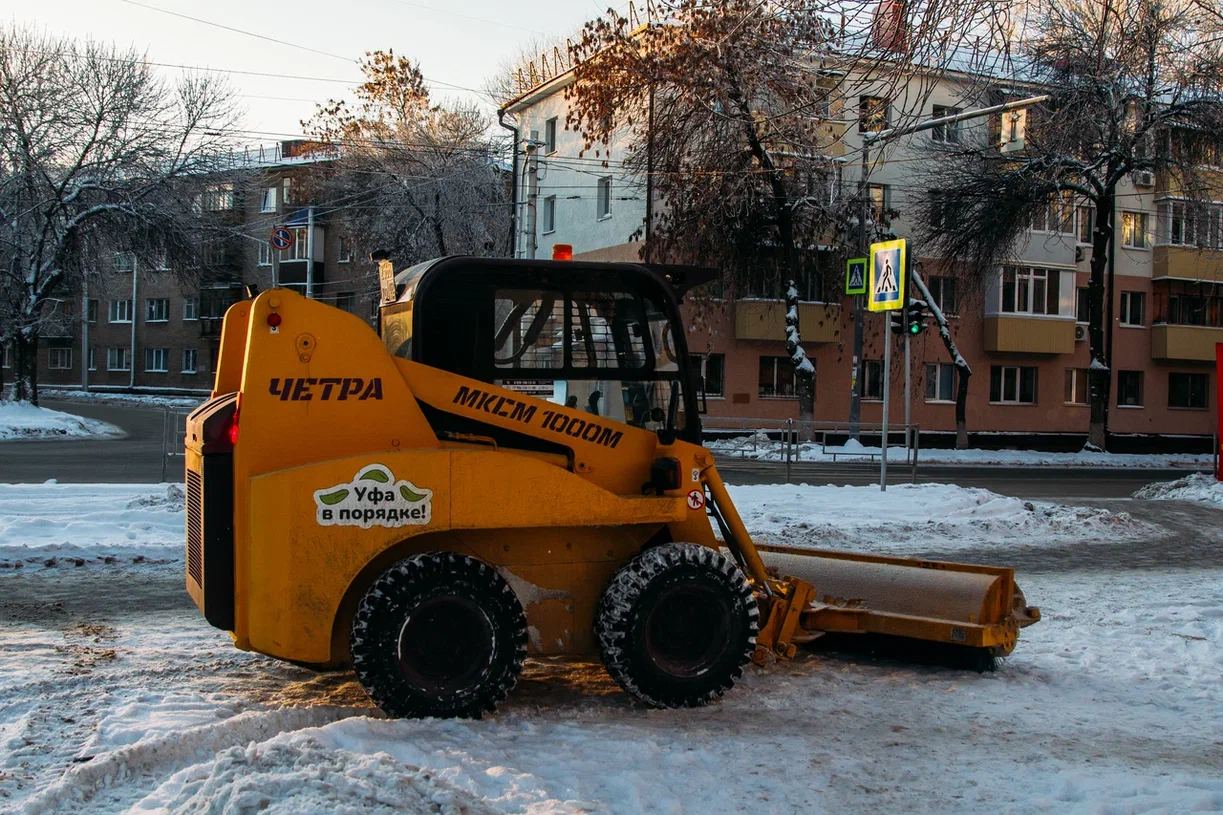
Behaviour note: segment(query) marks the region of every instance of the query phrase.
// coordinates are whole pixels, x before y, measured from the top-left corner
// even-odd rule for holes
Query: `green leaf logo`
[[[365,480],[374,481],[380,483],[388,483],[390,479],[384,470],[373,468],[362,473],[360,477],[361,480]]]
[[[343,501],[349,495],[349,490],[345,489],[339,489],[330,493],[319,496],[319,500],[324,504],[329,506],[333,506]]]
[[[424,500],[427,496],[423,494],[415,492],[406,486],[400,486],[400,492],[404,499],[414,503]]]

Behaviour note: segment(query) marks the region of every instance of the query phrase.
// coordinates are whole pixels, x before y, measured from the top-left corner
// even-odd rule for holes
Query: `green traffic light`
[[[909,333],[915,335],[920,333],[922,329],[921,323],[911,323],[909,327]]]

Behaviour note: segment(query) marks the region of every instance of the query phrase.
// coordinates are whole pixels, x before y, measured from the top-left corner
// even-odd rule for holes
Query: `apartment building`
[[[944,313],[950,315],[955,341],[972,368],[967,411],[970,432],[1081,437],[1088,430],[1086,300],[1093,210],[1066,196],[1031,216],[1031,227],[1006,265],[972,274],[959,274],[915,243],[908,249]],[[1223,340],[1223,310],[1218,285],[1223,279],[1223,206],[1214,205],[1205,221],[1190,215],[1172,180],[1141,172],[1126,180],[1118,198],[1112,341],[1111,433],[1136,436],[1208,436],[1215,431],[1214,344]],[[613,139],[605,163],[581,156],[582,139],[566,129],[565,90],[573,74],[560,71],[507,106],[521,132],[517,255],[547,257],[553,243],[571,244],[577,259],[641,260],[646,214],[646,184],[620,171],[626,139]],[[749,297],[688,303],[689,350],[700,359],[711,418],[780,419],[797,417],[794,376],[783,342],[784,307],[778,291],[748,291]],[[919,77],[901,89],[874,88],[869,78],[839,77],[829,89],[828,117],[838,129],[827,154],[832,171],[818,181],[830,197],[857,194],[862,131],[878,130],[898,118],[934,118],[975,106],[964,101],[970,78],[951,74],[935,82]],[[913,167],[930,160],[929,142],[989,138],[1003,151],[1022,149],[1027,115],[1020,111],[1004,120],[964,122],[892,141],[872,155],[867,182],[872,210],[891,213],[890,227],[899,237],[909,235],[914,204],[938,195]],[[804,281],[799,319],[805,349],[815,367],[815,417],[822,421],[846,421],[852,380],[853,302],[838,291]],[[912,423],[934,433],[954,431],[955,370],[938,333],[929,329],[910,342]],[[862,421],[881,420],[883,340],[890,337],[882,316],[867,314],[862,364]],[[904,357],[901,342],[893,339],[892,422],[901,420]]]
[[[197,205],[234,227],[234,237],[204,245],[199,269],[166,269],[162,263],[142,263],[129,252],[98,258],[99,270],[84,290],[58,301],[41,339],[39,353],[40,384],[51,386],[205,392],[211,388],[225,309],[242,297],[248,284],[263,289],[278,285],[290,287],[364,317],[373,317],[377,285],[372,264],[357,259],[351,242],[330,216],[331,208],[307,195],[309,175],[320,159],[305,150],[302,142],[285,142],[235,155],[233,175],[220,178],[208,187]],[[274,228],[287,227],[293,238],[291,247],[282,251],[273,250],[268,240]],[[12,363],[11,354],[0,360],[7,369]]]

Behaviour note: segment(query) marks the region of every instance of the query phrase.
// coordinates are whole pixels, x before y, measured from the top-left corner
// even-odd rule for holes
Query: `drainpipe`
[[[82,318],[81,341],[82,345],[81,360],[82,367],[81,384],[84,391],[89,391],[89,309],[88,280],[87,273],[82,276]]]
[[[130,374],[129,379],[129,390],[134,390],[136,370],[137,317],[138,311],[137,307],[138,301],[137,297],[138,291],[137,287],[138,275],[138,258],[133,254],[132,288],[131,329],[131,351],[129,363]]]
[[[504,120],[506,109],[501,107],[498,111],[498,124],[513,134],[512,149],[512,176],[510,209],[509,256],[512,258],[517,256],[517,231],[518,181],[518,151],[520,132],[517,125],[507,124]]]
[[[305,290],[305,296],[308,298],[314,298],[314,260],[313,256],[314,240],[314,205],[309,205],[308,210],[307,233],[307,260]]]

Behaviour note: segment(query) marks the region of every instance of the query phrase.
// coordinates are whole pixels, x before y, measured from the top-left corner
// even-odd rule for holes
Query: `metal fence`
[[[165,482],[167,477],[169,464],[172,459],[184,457],[186,425],[186,419],[191,412],[168,408],[163,408],[162,456],[161,481]]]
[[[880,462],[883,428],[879,423],[859,422],[856,427],[847,422],[803,421],[792,419],[769,419],[706,417],[703,423],[706,444],[719,456],[746,460],[771,461],[785,464],[787,482],[791,479],[792,465],[797,462]],[[920,426],[889,424],[886,434],[888,442],[888,461],[909,467],[911,480],[916,478],[920,446]]]

